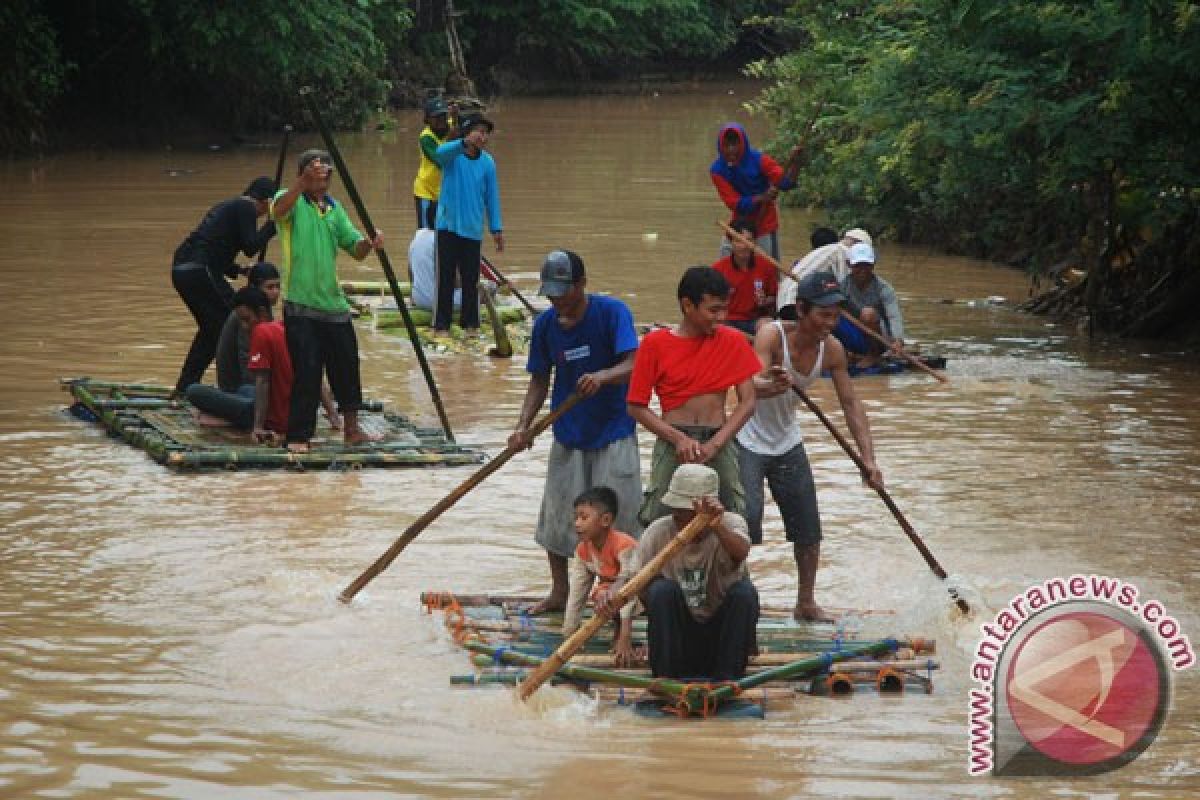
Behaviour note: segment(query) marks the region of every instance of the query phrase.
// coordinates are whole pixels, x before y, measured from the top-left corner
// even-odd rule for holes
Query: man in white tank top
[[[745,493],[745,514],[752,544],[762,543],[763,481],[765,477],[782,515],[787,540],[792,542],[798,573],[797,599],[793,614],[797,620],[818,620],[830,618],[815,601],[814,590],[822,537],[814,482],[795,414],[800,401],[792,386],[804,390],[827,370],[831,376],[848,425],[868,470],[863,480],[882,487],[882,475],[875,463],[869,423],[863,404],[857,399],[847,368],[846,350],[831,334],[839,318],[839,304],[845,299],[836,277],[829,271],[817,271],[803,277],[797,286],[796,322],[765,324],[758,329],[754,345],[763,369],[753,380],[757,399],[754,414],[738,434],[740,475]]]

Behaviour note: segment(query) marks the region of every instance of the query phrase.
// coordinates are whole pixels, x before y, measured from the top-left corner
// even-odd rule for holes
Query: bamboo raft
[[[914,637],[898,639],[870,634],[890,613],[842,611],[834,623],[798,623],[791,619],[791,609],[763,605],[757,630],[758,652],[750,658],[747,676],[741,682],[716,684],[654,679],[644,660],[624,669],[616,667],[611,651],[616,625],[608,625],[553,676],[552,683],[585,692],[605,704],[632,705],[642,712],[708,716],[713,713],[758,716],[766,710],[787,707],[800,695],[845,695],[864,690],[896,694],[912,689],[932,693],[935,642]],[[530,617],[525,610],[534,597],[490,594],[457,595],[447,592],[423,592],[420,603],[430,613],[440,610],[455,640],[471,653],[472,673],[450,676],[450,684],[457,687],[516,686],[562,643],[562,612],[551,612]],[[646,620],[642,616],[634,621],[634,644],[637,649],[645,644]]]
[[[532,333],[532,323],[526,310],[518,305],[498,304],[496,308],[500,323],[498,331],[491,321],[491,310],[485,302],[480,311],[481,333],[480,337],[470,337],[456,324],[451,325],[448,334],[435,337],[432,330],[432,310],[410,306],[409,310],[424,348],[440,354],[483,354],[493,347],[498,351],[525,353]],[[372,318],[375,329],[392,334],[406,335],[404,321],[394,302],[389,284],[378,281],[341,281],[341,287],[356,309],[360,319]],[[402,296],[411,297],[411,284],[406,281],[399,284]]]
[[[59,384],[75,398],[69,411],[77,417],[100,424],[110,435],[144,451],[157,462],[171,468],[275,468],[352,469],[364,467],[415,467],[471,465],[483,462],[483,452],[448,442],[440,428],[418,428],[403,416],[383,410],[380,403],[369,404],[358,416],[364,431],[384,437],[380,441],[357,447],[345,447],[340,433],[331,429],[322,417],[310,453],[293,454],[281,447],[254,443],[249,433],[230,427],[203,427],[196,422],[192,407],[184,400],[170,398],[171,390],[164,386],[101,381],[84,378],[63,378]]]

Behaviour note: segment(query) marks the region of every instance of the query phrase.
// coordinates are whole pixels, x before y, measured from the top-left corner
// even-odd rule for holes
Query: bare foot
[[[542,600],[529,607],[526,612],[530,615],[535,615],[547,612],[565,610],[566,597],[551,594]]]
[[[222,428],[223,427],[231,427],[231,423],[227,420],[204,412],[193,409],[193,416],[197,424],[204,427]]]
[[[383,436],[376,434],[370,434],[361,430],[352,431],[348,430],[344,433],[343,442],[345,446],[350,447],[368,445],[379,442],[383,440]]]
[[[287,444],[287,452],[298,454],[307,454],[312,451],[309,442],[291,442]]]
[[[815,603],[805,603],[796,605],[793,612],[793,616],[796,621],[805,622],[832,622],[836,620],[836,616],[826,611]]]

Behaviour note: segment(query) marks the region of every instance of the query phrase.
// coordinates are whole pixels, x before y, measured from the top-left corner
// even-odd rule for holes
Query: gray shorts
[[[742,445],[739,451],[739,464],[746,505],[745,515],[752,543],[761,545],[764,503],[763,480],[766,479],[783,520],[787,540],[806,546],[820,543],[822,536],[814,480],[802,442],[786,453],[776,456],[759,454]]]
[[[600,450],[580,450],[566,447],[556,440],[552,444],[548,461],[546,483],[535,538],[536,543],[550,552],[566,558],[572,557],[578,544],[574,526],[574,499],[585,490],[598,486],[606,486],[616,491],[619,506],[614,528],[638,539],[643,529],[636,516],[642,497],[639,457],[636,434],[615,441]]]

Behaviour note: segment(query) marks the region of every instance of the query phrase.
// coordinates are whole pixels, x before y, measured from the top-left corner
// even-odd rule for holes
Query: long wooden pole
[[[741,232],[733,229],[725,222],[718,220],[717,225],[722,228],[729,237],[737,239],[753,247],[757,253],[773,265],[779,274],[784,277],[791,278],[790,273],[785,270],[780,263],[764,250],[752,239]],[[839,309],[841,316],[870,337],[888,349],[893,349],[892,344],[844,309]],[[930,375],[941,382],[948,383],[949,379],[920,360],[901,348],[895,348],[896,353],[918,369]]]
[[[293,130],[292,125],[288,124],[283,126],[283,135],[277,161],[274,179],[276,187],[280,187],[288,146],[290,134]],[[264,262],[269,243],[264,244],[257,257],[258,262]]]
[[[506,463],[521,450],[510,445],[410,525],[382,555],[339,594],[339,600],[348,604],[359,591],[391,564],[410,542],[443,513],[469,492]],[[530,427],[528,436],[531,440],[541,433],[579,402],[582,397],[574,392],[564,403]]]
[[[376,252],[391,290],[402,316],[447,439],[453,442],[454,436],[435,381],[414,323],[385,250],[379,247]],[[356,209],[368,236],[372,239],[376,237],[377,231],[357,190],[330,130],[325,123],[317,105],[312,87],[304,87],[300,92],[324,140],[347,191]]]
[[[871,487],[875,490],[896,519],[902,529],[922,556],[929,567],[940,580],[947,581],[947,574],[893,500],[888,492],[881,486],[871,483]],[[803,390],[793,386],[792,388],[809,409],[814,413],[846,453],[855,463],[865,477],[868,473],[868,468],[861,457],[820,408]],[[953,586],[947,586],[948,591],[958,608],[964,613],[970,614],[970,607]]]
[[[617,591],[616,598],[618,608],[631,600],[661,571],[664,564],[680,550],[707,528],[716,519],[711,514],[697,514],[658,554],[647,563]],[[548,657],[529,674],[519,687],[519,695],[522,700],[526,700],[588,641],[612,617],[600,609],[596,609],[593,617],[568,638]]]
[[[486,266],[499,278],[501,282],[509,288],[517,298],[526,308],[532,316],[536,317],[538,313],[532,304],[526,299],[512,282],[505,276],[500,271],[495,265],[484,256],[481,255],[481,259]]]

